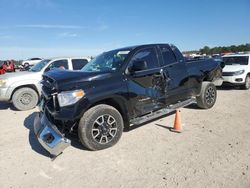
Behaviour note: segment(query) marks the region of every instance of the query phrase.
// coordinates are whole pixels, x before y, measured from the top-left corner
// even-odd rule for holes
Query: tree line
[[[193,53],[198,53],[210,55],[215,54],[220,54],[234,52],[232,53],[239,52],[244,52],[249,51],[250,53],[250,43],[246,43],[246,44],[237,45],[225,46],[221,46],[210,48],[209,46],[205,46],[199,50],[196,51],[196,50],[184,52],[188,54]]]
[[[235,53],[236,52],[243,52],[250,51],[250,44],[248,43],[235,46],[237,45],[226,46],[222,46],[210,48],[207,46],[205,46],[199,50],[200,53],[209,55],[216,54],[226,53],[231,52]]]

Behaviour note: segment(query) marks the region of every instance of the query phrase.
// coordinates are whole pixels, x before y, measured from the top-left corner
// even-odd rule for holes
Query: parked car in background
[[[1,75],[5,73],[5,69],[3,68],[4,64],[4,62],[2,61],[0,61],[0,75]]]
[[[33,65],[29,66],[19,66],[19,71],[26,71],[30,70],[33,66]]]
[[[34,65],[42,60],[41,58],[29,58],[31,59],[24,60],[21,64],[23,67],[30,66],[30,65]]]
[[[43,73],[53,69],[77,70],[81,69],[88,63],[89,59],[82,57],[76,57],[66,58],[61,57],[61,58],[48,59],[44,59],[32,67],[29,71],[19,72],[12,74],[5,74],[0,76],[0,101],[11,101],[17,110],[28,110],[34,108],[37,104],[39,100],[41,88],[39,82],[41,81]]]
[[[225,65],[225,66],[223,69],[223,83],[226,84],[228,83],[234,85],[240,86],[245,89],[249,89],[250,87],[250,54],[234,54],[230,55],[227,55],[223,56],[223,61]]]
[[[0,75],[3,74],[5,74],[7,72],[15,72],[15,65],[13,60],[9,60],[5,61],[1,61],[0,64]]]
[[[15,72],[15,65],[13,60],[7,60],[6,62],[5,60],[3,67],[6,73],[7,72]]]
[[[218,54],[214,54],[213,56],[212,54],[212,58],[216,61],[221,62],[223,61],[222,56]]]

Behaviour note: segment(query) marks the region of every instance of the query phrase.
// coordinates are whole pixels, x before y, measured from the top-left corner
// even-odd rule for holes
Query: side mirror
[[[142,71],[147,69],[147,62],[145,61],[134,61],[132,65],[130,66],[128,70],[129,70],[130,73],[133,73],[138,71]]]

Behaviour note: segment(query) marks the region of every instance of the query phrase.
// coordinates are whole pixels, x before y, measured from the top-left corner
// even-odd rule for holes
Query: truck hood
[[[227,65],[223,68],[223,72],[234,72],[242,70],[246,70],[248,66],[244,65]]]
[[[32,80],[41,80],[41,73],[39,72],[33,72],[23,71],[25,72],[20,72],[8,73],[1,75],[0,74],[0,79],[3,79],[8,80],[8,83],[12,83],[17,81]]]
[[[80,87],[83,85],[85,85],[92,81],[97,80],[104,79],[111,76],[111,73],[107,73],[89,72],[74,71],[64,70],[53,70],[45,73],[43,76],[51,78],[55,83],[58,90],[66,90]]]
[[[35,73],[34,72],[30,72],[24,71],[22,72],[17,72],[11,73],[7,73],[3,75],[1,75],[1,78],[5,79],[17,77],[22,77],[27,75],[31,75]]]

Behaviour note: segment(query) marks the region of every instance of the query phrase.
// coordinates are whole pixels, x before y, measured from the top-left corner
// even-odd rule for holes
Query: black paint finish
[[[47,112],[51,118],[51,121],[56,121],[63,122],[64,126],[71,126],[81,118],[85,111],[95,104],[104,103],[111,105],[118,109],[126,122],[134,118],[162,108],[181,100],[187,99],[199,95],[202,81],[212,81],[217,78],[221,77],[221,68],[219,64],[211,59],[206,60],[190,61],[186,62],[180,52],[175,46],[166,44],[152,44],[123,48],[130,51],[121,66],[120,69],[114,72],[96,72],[90,73],[78,71],[50,71],[45,73],[43,77],[43,93],[47,96],[45,99],[45,107]],[[139,51],[146,48],[152,48],[155,50],[157,57],[157,67],[136,72],[129,72],[128,68],[134,55]],[[74,105],[63,107],[59,107],[58,103],[54,103],[50,102],[52,93],[59,93],[63,91],[75,90],[76,89],[83,89],[86,95]],[[169,53],[173,54],[173,63],[165,62],[162,52],[163,47],[169,49]]]

